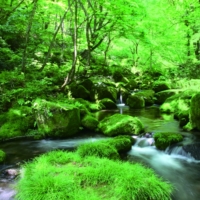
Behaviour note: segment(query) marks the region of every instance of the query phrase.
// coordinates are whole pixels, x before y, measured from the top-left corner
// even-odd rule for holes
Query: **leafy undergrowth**
[[[155,175],[153,171],[139,164],[132,164],[127,162],[113,161],[106,158],[88,157],[82,157],[76,152],[66,152],[58,150],[60,151],[53,151],[43,155],[24,165],[22,172],[21,178],[18,183],[17,188],[18,193],[17,194],[16,199],[21,200],[56,200],[67,200],[65,199],[74,200],[102,200],[100,199],[109,200],[129,200],[133,199],[138,200],[167,200],[171,199],[170,195],[172,192],[172,186]]]

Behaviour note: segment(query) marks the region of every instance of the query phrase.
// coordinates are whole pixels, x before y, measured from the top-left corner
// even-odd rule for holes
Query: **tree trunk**
[[[69,10],[71,5],[68,5],[68,7],[63,16],[61,19],[60,23],[55,32],[52,39],[48,49],[48,51],[44,59],[42,67],[38,70],[41,71],[42,71],[46,65],[47,62],[51,53],[51,51],[53,47],[53,45],[55,41],[57,35],[62,25],[67,13],[68,13]]]
[[[31,30],[33,19],[37,8],[37,4],[38,0],[35,0],[34,3],[32,11],[30,16],[29,21],[27,28],[25,41],[25,45],[22,58],[22,72],[25,72],[26,63],[27,55],[27,49],[29,41],[29,38]]]
[[[77,0],[74,0],[74,33],[73,38],[74,48],[73,61],[72,66],[70,71],[65,79],[65,80],[62,86],[60,87],[62,88],[66,85],[73,81],[75,74],[76,70],[77,58],[77,51],[78,53],[77,46],[78,29],[77,27],[78,17],[77,12],[78,8],[77,4]]]

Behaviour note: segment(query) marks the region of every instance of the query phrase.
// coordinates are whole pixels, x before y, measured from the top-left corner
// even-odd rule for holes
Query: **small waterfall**
[[[125,103],[123,103],[123,97],[121,91],[120,94],[119,99],[117,105],[118,106],[125,106]]]
[[[200,143],[192,143],[194,144],[189,144],[181,146],[180,146],[173,145],[169,147],[165,150],[165,154],[166,153],[174,157],[181,158],[189,160],[198,162],[199,160],[200,162]]]

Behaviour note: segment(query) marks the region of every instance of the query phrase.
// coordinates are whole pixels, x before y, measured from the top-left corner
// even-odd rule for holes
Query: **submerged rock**
[[[137,117],[133,117],[128,115],[114,114],[113,116],[107,117],[100,122],[98,127],[102,133],[108,136],[125,135],[132,135],[141,133],[144,129],[144,127],[142,123]]]

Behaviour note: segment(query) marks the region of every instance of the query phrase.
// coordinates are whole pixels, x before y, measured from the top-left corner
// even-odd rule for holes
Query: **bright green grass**
[[[22,171],[21,178],[17,185],[17,189],[18,193],[15,199],[22,200],[90,200],[163,200],[167,200],[171,199],[170,195],[172,192],[172,186],[157,176],[155,174],[152,170],[145,167],[139,164],[132,164],[127,162],[113,161],[106,158],[88,157],[83,158],[76,152],[52,151],[37,158],[31,162],[24,165]]]

